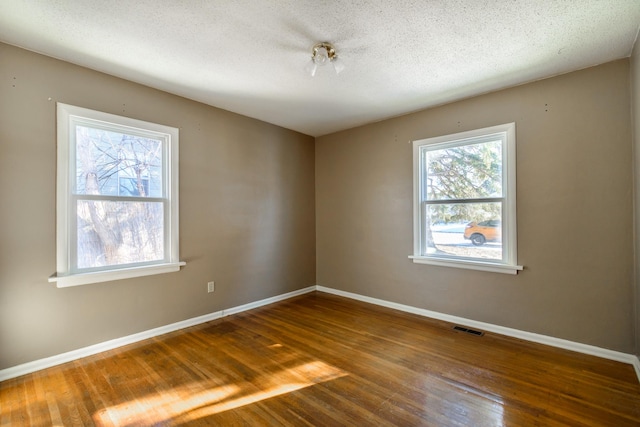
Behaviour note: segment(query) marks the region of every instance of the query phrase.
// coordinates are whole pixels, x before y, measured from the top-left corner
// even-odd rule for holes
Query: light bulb
[[[340,60],[336,55],[331,61],[331,62],[333,65],[335,73],[338,74],[344,70],[345,66],[344,61]]]
[[[304,69],[306,73],[313,77],[315,76],[317,69],[317,64],[314,60],[313,58],[309,61],[308,61]]]
[[[336,74],[340,73],[345,69],[345,65],[343,61],[338,59],[335,49],[331,43],[325,42],[318,43],[313,46],[311,61],[305,66],[305,71],[313,77],[316,75],[318,66],[323,66],[330,62],[331,62]]]
[[[319,65],[324,65],[328,60],[328,53],[325,47],[322,47],[318,48],[315,55],[314,56],[314,62]]]

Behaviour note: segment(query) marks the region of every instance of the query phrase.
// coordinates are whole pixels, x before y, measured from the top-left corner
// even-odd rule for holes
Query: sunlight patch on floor
[[[209,389],[207,383],[197,383],[175,388],[156,394],[125,402],[96,412],[93,417],[97,426],[115,425],[122,426],[146,425],[160,423],[172,420],[181,422],[188,422],[285,394],[317,384],[346,376],[346,372],[319,361],[313,361],[259,377],[252,381],[216,387]]]

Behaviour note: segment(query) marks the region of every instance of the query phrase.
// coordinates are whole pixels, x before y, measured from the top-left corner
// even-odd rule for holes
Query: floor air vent
[[[463,332],[474,335],[479,336],[485,335],[484,334],[484,332],[479,331],[475,330],[460,326],[454,326],[453,328],[454,330]]]

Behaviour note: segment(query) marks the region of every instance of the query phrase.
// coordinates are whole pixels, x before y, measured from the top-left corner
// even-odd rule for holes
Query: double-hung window
[[[57,107],[58,141],[57,174],[57,272],[48,280],[64,287],[176,271],[185,263],[179,261],[178,218],[178,129],[59,103]]]
[[[414,175],[414,253],[411,257],[413,262],[515,274],[523,268],[517,264],[516,216],[515,123],[502,125],[450,135],[413,141]]]

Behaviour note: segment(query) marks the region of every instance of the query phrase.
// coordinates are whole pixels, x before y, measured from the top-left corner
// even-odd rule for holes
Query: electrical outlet
[[[215,288],[215,282],[211,281],[212,282],[208,282],[208,293],[214,292]]]

